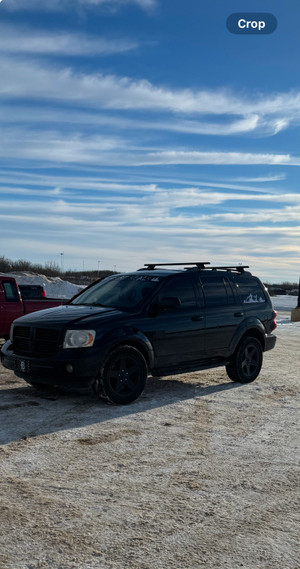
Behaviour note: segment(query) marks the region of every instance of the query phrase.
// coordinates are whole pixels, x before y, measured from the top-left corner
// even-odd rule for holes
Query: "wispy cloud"
[[[156,0],[5,0],[3,4],[8,11],[26,11],[53,12],[67,10],[73,10],[77,7],[82,7],[86,8],[91,7],[100,7],[113,10],[119,9],[128,5],[135,5],[145,10],[153,9],[157,4]]]
[[[6,95],[12,97],[37,97],[46,101],[49,100],[77,102],[84,102],[99,108],[122,110],[145,110],[204,115],[231,115],[244,117],[243,121],[250,121],[248,128],[253,129],[258,122],[258,115],[271,116],[278,115],[273,124],[278,132],[280,125],[278,121],[282,121],[281,128],[285,127],[288,117],[292,116],[296,119],[300,120],[300,92],[291,92],[273,95],[239,95],[228,90],[219,89],[211,90],[173,89],[162,86],[157,86],[144,79],[139,80],[100,73],[94,74],[79,73],[68,67],[40,64],[34,61],[9,57],[2,57],[0,63],[1,82],[0,95]]]
[[[255,164],[274,165],[300,165],[300,157],[292,157],[288,154],[276,154],[229,152],[206,152],[172,150],[150,153],[136,161],[136,165],[149,164],[153,165],[158,164],[208,164],[237,165]]]
[[[91,136],[73,133],[64,135],[62,133],[53,131],[30,131],[12,128],[10,129],[2,129],[2,136],[0,142],[0,150],[2,157],[25,160],[42,161],[61,163],[100,163],[104,164],[108,161],[114,161],[114,151],[124,146],[124,141],[119,137],[101,135]],[[116,156],[115,161],[119,160]]]
[[[170,118],[152,119],[154,120],[141,119],[134,115],[130,117],[115,115],[112,110],[110,113],[90,109],[86,110],[69,108],[68,110],[59,108],[53,109],[49,105],[39,106],[33,108],[25,104],[14,104],[13,109],[13,116],[20,124],[24,123],[37,124],[58,123],[61,125],[66,124],[79,125],[83,128],[90,125],[106,128],[128,131],[129,129],[132,131],[161,131],[199,135],[227,136],[248,134],[259,132],[263,133],[263,129],[259,128],[257,117],[255,116],[242,119],[223,122],[207,122],[200,120],[181,120],[180,116]],[[0,121],[7,123],[11,122],[12,118],[11,105],[3,103],[0,108]]]
[[[148,152],[147,148],[137,147],[128,139],[117,136],[82,134],[78,132],[63,133],[58,131],[48,130],[29,130],[11,127],[2,129],[2,136],[0,142],[0,149],[2,157],[23,160],[54,162],[58,164],[70,163],[95,165],[126,166],[164,165],[189,164],[240,165],[300,165],[300,156],[293,157],[288,154],[256,153],[242,152],[205,152],[190,150],[162,150],[155,152]]]
[[[286,179],[286,175],[285,173],[281,173],[279,174],[270,174],[265,176],[249,177],[241,177],[235,178],[236,181],[241,182],[251,183],[252,182],[259,183],[272,182],[277,181],[281,181]]]
[[[160,194],[167,189],[182,192],[186,189],[206,192],[214,198],[215,194],[220,195],[234,193],[235,196],[244,195],[253,198],[261,195],[263,200],[268,196],[272,200],[280,200],[284,202],[289,195],[291,199],[297,199],[298,193],[288,194],[280,187],[271,186],[267,188],[259,185],[259,180],[254,184],[236,183],[235,177],[231,182],[229,178],[222,182],[217,182],[210,180],[187,180],[180,176],[175,179],[162,176],[160,180],[149,182],[149,174],[138,176],[135,171],[132,182],[132,176],[128,176],[128,181],[124,182],[124,176],[122,170],[120,173],[115,169],[107,175],[101,171],[96,175],[86,174],[85,168],[82,173],[80,166],[72,169],[72,173],[55,173],[51,171],[46,173],[28,172],[23,169],[19,171],[10,169],[0,170],[0,182],[4,189],[10,188],[9,193],[13,193],[16,188],[23,190],[27,187],[40,189],[35,191],[54,191],[60,193],[64,190],[69,191],[74,195],[83,195],[87,199],[87,190],[92,196],[98,195],[105,190],[111,197],[115,194],[119,196],[128,195]],[[157,176],[151,176],[151,180],[155,180]],[[140,178],[140,182],[136,181]]]
[[[64,122],[70,122],[75,110],[79,112],[75,122],[100,124],[113,128],[174,132],[208,136],[237,136],[241,135],[262,136],[274,136],[283,130],[300,125],[300,92],[284,92],[280,94],[241,94],[222,89],[180,89],[167,86],[156,85],[144,79],[137,80],[129,77],[106,74],[100,71],[96,73],[80,73],[76,68],[62,66],[58,59],[55,65],[44,59],[41,63],[35,58],[45,55],[69,55],[90,54],[91,50],[100,55],[129,52],[137,48],[138,43],[128,41],[87,38],[82,35],[62,34],[31,35],[27,30],[20,40],[13,34],[5,46],[5,33],[0,42],[3,53],[0,62],[0,99],[17,102],[36,101],[40,107],[36,111],[42,119],[49,120],[49,111],[41,109],[41,105],[62,105],[64,110],[56,109],[56,123],[59,117]],[[24,56],[14,54],[14,48],[24,44]],[[122,113],[122,116],[109,116],[108,113]],[[68,103],[67,112],[64,106]]]
[[[85,56],[93,56],[119,54],[131,51],[137,49],[138,43],[133,41],[118,39],[110,39],[77,33],[59,32],[44,30],[35,31],[30,28],[9,26],[1,24],[0,27],[0,53],[15,54],[24,56],[25,54],[38,55]]]
[[[25,252],[31,259],[52,260],[59,259],[60,244],[64,241],[65,263],[67,267],[76,264],[82,266],[82,259],[85,259],[85,269],[97,268],[97,259],[101,258],[103,265],[111,269],[117,260],[117,270],[136,269],[145,262],[153,260],[171,261],[184,260],[189,261],[198,256],[201,249],[201,257],[220,264],[243,262],[251,265],[251,270],[263,278],[270,274],[274,277],[282,278],[282,274],[296,274],[299,263],[300,245],[300,227],[291,227],[281,226],[271,227],[263,224],[248,227],[237,224],[228,225],[219,221],[218,224],[194,220],[187,225],[186,220],[179,220],[175,223],[162,222],[151,220],[138,224],[131,225],[108,219],[104,216],[86,223],[86,219],[76,219],[71,216],[57,213],[46,218],[32,215],[28,212],[17,217],[13,215],[6,217],[0,214],[0,223],[5,229],[7,237],[6,255],[15,258],[16,250],[20,256]],[[76,233],[80,233],[80,241],[73,240]],[[73,235],[72,239],[66,241],[66,234]]]
[[[262,224],[271,222],[272,225],[283,223],[297,224],[300,217],[300,194],[283,193],[276,195],[267,192],[263,193],[222,191],[216,191],[194,187],[169,188],[155,185],[137,185],[131,189],[127,184],[108,184],[104,193],[102,184],[91,193],[68,191],[67,187],[35,190],[4,185],[0,190],[3,195],[1,202],[2,219],[9,217],[24,223],[33,215],[40,221],[45,218],[52,224],[59,224],[63,223],[79,225],[86,223],[90,226],[94,224],[94,229],[103,227],[103,223],[130,227],[134,232],[134,228],[147,226],[151,231],[155,228],[170,227],[182,228],[188,232],[198,233],[198,229],[204,223],[211,228],[225,223],[233,224],[236,229],[246,223],[254,224],[255,228]],[[220,204],[222,204],[222,212],[217,211]],[[83,181],[82,188],[88,185]],[[28,195],[31,200],[25,200]],[[17,202],[14,196],[18,196]]]
[[[118,270],[136,269],[148,260],[189,260],[200,252],[215,263],[244,262],[262,277],[271,271],[273,276],[298,265],[296,261],[300,253],[300,193],[285,193],[281,187],[276,195],[273,189],[265,190],[257,186],[257,191],[250,191],[247,184],[233,184],[234,192],[229,185],[221,190],[222,184],[207,182],[206,187],[192,186],[170,187],[164,184],[130,184],[84,175],[80,177],[69,175],[38,174],[1,172],[2,183],[9,176],[12,182],[2,187],[0,222],[7,239],[6,255],[15,257],[15,250],[20,256],[25,254],[33,259],[52,260],[59,259],[60,243],[65,242],[64,248],[66,265],[81,264],[84,258],[86,268],[93,268],[100,256],[105,267],[113,268],[118,250]],[[23,186],[15,184],[18,177],[23,180]],[[151,250],[151,258],[145,258],[145,251]],[[37,190],[32,190],[33,180]]]

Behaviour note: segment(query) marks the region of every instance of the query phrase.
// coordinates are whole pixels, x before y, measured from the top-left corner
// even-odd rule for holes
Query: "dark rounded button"
[[[277,27],[277,21],[274,15],[269,13],[235,13],[230,15],[227,19],[226,24],[229,31],[234,34],[270,34],[274,32]]]

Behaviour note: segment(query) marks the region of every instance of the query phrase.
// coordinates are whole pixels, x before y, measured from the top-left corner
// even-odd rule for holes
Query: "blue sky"
[[[0,219],[1,255],[14,259],[25,258],[38,263],[55,262],[60,265],[62,251],[64,268],[133,270],[150,261],[210,261],[218,264],[247,263],[262,279],[271,281],[298,280],[300,272],[300,201],[299,178],[300,155],[299,140],[300,110],[300,6],[298,0],[247,0],[173,1],[165,0],[3,0],[0,4]],[[226,28],[227,16],[235,12],[271,12],[279,24],[273,35],[232,35]]]

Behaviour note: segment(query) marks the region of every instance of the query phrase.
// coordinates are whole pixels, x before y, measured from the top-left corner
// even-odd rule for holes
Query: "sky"
[[[245,264],[265,282],[298,281],[300,274],[300,148],[299,141],[300,113],[300,5],[298,0],[208,0],[83,0],[0,0],[0,255],[15,260],[22,258],[35,263],[55,263],[64,269],[92,270],[103,269],[122,271],[134,270],[149,262],[210,262],[214,264]],[[233,34],[227,29],[226,20],[232,13],[272,13],[279,24],[272,34]]]

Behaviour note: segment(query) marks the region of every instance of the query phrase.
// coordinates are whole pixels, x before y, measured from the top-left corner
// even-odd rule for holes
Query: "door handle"
[[[202,321],[204,320],[204,316],[202,315],[197,315],[199,316],[194,316],[192,317],[192,321]]]
[[[242,312],[238,312],[234,313],[234,316],[237,317],[243,317],[244,315],[244,313]]]

